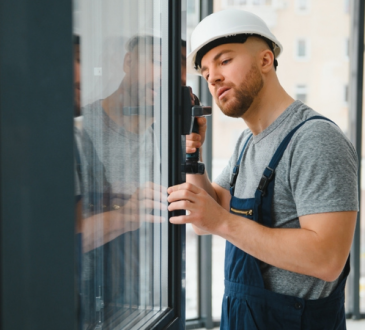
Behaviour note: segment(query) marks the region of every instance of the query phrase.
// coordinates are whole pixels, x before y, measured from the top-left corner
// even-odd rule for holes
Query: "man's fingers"
[[[168,209],[170,212],[178,210],[185,210],[190,212],[192,207],[192,203],[186,200],[182,200],[180,201],[174,202],[169,205],[168,208]]]
[[[147,199],[142,202],[141,201],[141,206],[143,206],[143,208],[151,210],[152,209],[160,210],[164,211],[167,210],[167,205],[158,201],[153,200],[149,200]]]
[[[200,141],[192,141],[186,140],[186,153],[193,153],[195,152],[197,148],[201,148],[202,144]]]
[[[180,224],[184,224],[189,223],[189,217],[187,216],[177,216],[175,217],[171,217],[169,221],[170,221],[170,223],[178,225]]]
[[[186,140],[189,141],[187,140],[192,141],[201,141],[201,137],[200,134],[196,133],[191,133],[191,134],[186,136]]]
[[[167,191],[166,187],[163,192],[158,191],[147,188],[141,190],[138,196],[138,199],[141,200],[149,199],[158,201],[162,201],[162,202],[166,201],[166,197]]]
[[[190,183],[182,183],[184,184],[177,185],[170,187],[167,189],[167,193],[170,194],[170,195],[167,200],[170,202],[171,202],[175,199],[176,201],[175,197],[171,197],[171,194],[172,194],[179,191],[178,198],[176,199],[188,199],[192,197],[192,196],[189,195],[189,192],[194,194],[198,194],[201,190],[201,189],[194,185]]]
[[[162,223],[166,221],[165,217],[152,215],[145,215],[147,216],[143,218],[144,223],[145,222],[152,223]]]
[[[200,141],[196,141],[186,140],[186,148],[199,148],[203,145],[202,144]]]
[[[138,192],[138,199],[141,200],[146,199],[150,199],[164,202],[165,201],[166,201],[167,188],[151,182],[147,182],[145,188],[140,188]]]

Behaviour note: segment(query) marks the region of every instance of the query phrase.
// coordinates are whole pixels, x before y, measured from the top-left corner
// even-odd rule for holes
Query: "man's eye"
[[[208,80],[209,76],[209,73],[205,78],[205,80]]]

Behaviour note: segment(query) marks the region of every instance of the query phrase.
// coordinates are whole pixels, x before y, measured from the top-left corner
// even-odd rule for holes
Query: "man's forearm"
[[[341,212],[329,213],[326,220],[326,214],[319,215],[318,221],[323,222],[323,226],[327,226],[329,229],[324,230],[320,228],[313,230],[310,228],[269,228],[261,225],[251,220],[230,214],[224,223],[218,227],[215,233],[223,237],[242,250],[260,260],[276,267],[298,273],[316,277],[329,282],[334,281],[340,274],[349,252],[355,223],[355,212],[349,212],[344,219],[336,218]],[[332,226],[340,227],[346,224],[341,236],[337,229],[331,230],[330,221],[332,217],[333,222]]]

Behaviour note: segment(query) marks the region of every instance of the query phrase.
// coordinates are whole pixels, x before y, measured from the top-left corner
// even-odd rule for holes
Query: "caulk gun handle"
[[[186,156],[187,160],[194,161],[199,161],[200,155],[199,148],[196,148],[196,151],[193,153],[187,153]],[[199,125],[196,117],[195,116],[192,131],[194,133],[199,133]]]

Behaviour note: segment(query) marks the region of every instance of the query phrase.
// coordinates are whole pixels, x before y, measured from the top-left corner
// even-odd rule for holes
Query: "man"
[[[84,252],[89,251],[114,239],[124,233],[138,229],[143,221],[154,222],[162,219],[149,213],[155,207],[165,207],[157,202],[152,207],[142,208],[146,205],[154,204],[153,199],[154,190],[152,182],[154,178],[154,168],[159,168],[159,158],[154,156],[160,153],[153,143],[154,139],[152,125],[154,119],[152,109],[154,102],[155,95],[159,95],[159,86],[160,58],[153,58],[160,46],[160,39],[149,35],[135,37],[129,40],[123,66],[125,75],[116,91],[106,98],[85,106],[82,110],[83,118],[82,147],[86,158],[84,171],[84,185],[86,193],[83,202],[88,208],[84,210],[84,220],[81,225],[83,234],[83,240]],[[103,239],[95,240],[95,227],[103,227]],[[92,216],[99,213],[97,217]]]
[[[95,102],[82,109],[83,119],[83,151],[85,155],[84,182],[85,190],[89,192],[88,196],[84,196],[84,204],[91,206],[85,213],[85,219],[79,222],[79,229],[83,234],[83,251],[87,252],[114,239],[124,233],[138,229],[142,221],[153,222],[161,222],[163,218],[153,215],[152,210],[157,209],[165,210],[166,206],[153,199],[160,199],[163,203],[165,196],[161,189],[165,192],[165,188],[152,183],[160,173],[154,173],[154,169],[160,169],[160,160],[158,146],[153,142],[155,138],[153,126],[154,118],[152,110],[156,96],[159,96],[160,83],[161,59],[153,56],[159,54],[161,39],[148,34],[142,34],[131,38],[126,45],[127,50],[123,67],[125,75],[116,91],[104,99]],[[181,52],[181,84],[186,85],[186,42],[182,39]],[[96,241],[94,231],[102,225],[104,232],[104,239]],[[100,197],[98,204],[93,200],[96,195]],[[98,216],[102,211],[103,217]]]
[[[222,309],[221,329],[345,329],[344,288],[349,269],[348,258],[355,226],[358,206],[357,191],[357,158],[354,148],[337,126],[299,101],[294,101],[281,86],[276,75],[277,58],[282,50],[282,46],[260,18],[248,12],[230,9],[212,14],[199,23],[192,35],[192,52],[188,55],[187,68],[205,78],[215,101],[225,115],[243,119],[248,127],[241,135],[228,165],[214,183],[210,183],[207,176],[188,176],[188,183],[168,188],[169,211],[187,209],[187,215],[173,217],[169,220],[175,224],[192,223],[197,234],[215,234],[227,239],[225,266],[225,292]],[[200,118],[200,134],[190,135],[186,152],[192,152],[203,144],[205,133],[205,120]]]
[[[160,56],[156,57],[159,53],[161,39],[150,35],[138,35],[128,41],[126,53],[124,57],[124,76],[117,90],[109,96],[82,108],[82,150],[85,160],[82,165],[83,183],[82,218],[77,229],[83,235],[83,323],[94,327],[101,320],[107,323],[132,307],[137,309],[141,302],[141,297],[148,290],[143,287],[144,283],[140,279],[144,274],[140,272],[141,250],[144,241],[148,242],[153,233],[153,227],[149,223],[163,221],[161,214],[152,210],[167,210],[160,195],[160,187],[151,182],[158,182],[159,172],[159,151],[154,143],[153,120],[153,106],[156,98],[159,94],[160,66]],[[102,306],[97,306],[94,301],[102,301]]]

